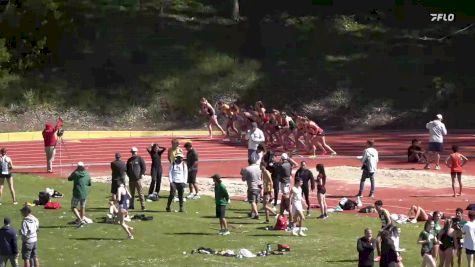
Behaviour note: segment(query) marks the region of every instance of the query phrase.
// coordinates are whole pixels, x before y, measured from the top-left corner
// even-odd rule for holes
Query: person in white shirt
[[[15,193],[13,179],[11,171],[13,167],[12,161],[10,157],[7,156],[7,152],[6,148],[2,148],[0,151],[1,156],[0,157],[0,166],[1,170],[0,177],[0,206],[1,204],[1,200],[3,193],[4,182],[6,179],[12,196],[13,202],[13,204],[17,205],[16,195]]]
[[[361,197],[364,189],[365,179],[369,178],[371,183],[371,187],[369,197],[374,198],[375,184],[375,174],[377,170],[377,166],[379,159],[378,155],[378,151],[374,147],[374,140],[367,140],[367,148],[363,151],[363,156],[359,156],[362,162],[362,176],[361,176],[359,192],[358,191],[357,197]]]
[[[475,243],[475,211],[469,211],[468,217],[469,216],[470,221],[465,224],[462,229],[462,234],[463,232],[464,238],[463,247],[465,248],[467,257],[468,267],[473,267],[474,265]]]
[[[179,151],[175,156],[175,161],[170,164],[169,172],[170,192],[168,199],[166,211],[168,212],[172,211],[170,207],[173,200],[177,191],[178,191],[179,207],[180,205],[179,211],[184,213],[183,204],[183,199],[184,189],[185,189],[188,176],[188,172],[187,165],[183,159],[183,154]]]
[[[429,139],[429,148],[427,152],[429,154],[425,157],[427,158],[427,162],[424,168],[429,170],[430,166],[430,163],[433,162],[435,156],[435,169],[438,170],[440,169],[439,160],[440,162],[440,154],[443,150],[443,140],[445,135],[447,135],[447,130],[444,123],[442,123],[443,117],[441,114],[437,114],[436,119],[427,123],[426,127],[429,131],[430,138]]]
[[[292,188],[290,196],[292,205],[291,206],[292,217],[294,221],[295,225],[294,229],[292,229],[292,235],[296,235],[305,236],[307,235],[303,232],[303,222],[305,218],[303,211],[304,211],[302,203],[302,186],[303,182],[301,178],[296,177],[294,187]]]
[[[252,129],[247,131],[246,138],[248,141],[248,159],[251,159],[252,154],[257,151],[257,149],[258,145],[264,143],[265,141],[265,137],[263,131],[258,128],[256,122],[252,122]]]

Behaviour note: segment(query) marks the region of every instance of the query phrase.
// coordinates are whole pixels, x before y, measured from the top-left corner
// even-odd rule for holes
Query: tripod
[[[62,153],[63,145],[66,150],[67,153],[68,151],[66,145],[63,138],[63,135],[62,135],[58,137],[56,144],[57,146],[59,143],[59,154],[60,170],[60,176],[62,176]]]

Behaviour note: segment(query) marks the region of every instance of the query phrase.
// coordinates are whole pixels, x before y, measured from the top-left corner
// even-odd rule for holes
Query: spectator
[[[429,131],[430,138],[429,139],[429,149],[428,153],[426,166],[423,168],[430,169],[430,163],[433,162],[434,156],[435,154],[435,169],[438,170],[440,169],[439,160],[440,162],[440,154],[443,150],[443,139],[446,134],[447,136],[447,131],[444,123],[442,123],[443,117],[441,114],[437,114],[436,119],[426,124],[426,127]]]
[[[162,147],[157,144],[154,143],[149,147],[147,149],[152,161],[151,168],[151,183],[149,188],[148,195],[156,195],[157,199],[159,198],[159,194],[161,185],[162,175],[163,171],[161,161],[161,156],[166,149],[165,147]]]
[[[183,154],[183,152],[181,148],[179,146],[179,140],[175,138],[171,140],[172,147],[169,149],[168,150],[168,157],[169,163],[173,163],[175,159],[177,154],[179,153]]]
[[[458,267],[462,266],[461,265],[461,259],[463,244],[463,234],[462,230],[467,221],[464,220],[463,209],[461,208],[457,208],[455,214],[456,212],[456,216],[452,219],[455,237],[455,247],[457,259]]]
[[[425,266],[436,267],[436,262],[432,255],[432,250],[435,243],[438,243],[437,237],[435,236],[434,229],[434,222],[431,220],[427,220],[424,226],[424,230],[420,233],[418,241],[419,242],[417,243],[422,245],[421,252],[421,256],[423,257],[422,266],[425,267]]]
[[[392,222],[390,214],[388,210],[383,208],[383,203],[381,200],[377,200],[374,204],[376,210],[378,214],[378,218],[380,219],[381,223],[381,229],[379,233],[378,232],[377,243],[377,249],[378,255],[381,255],[381,235],[382,231],[387,230],[385,231],[389,230],[392,225]]]
[[[253,153],[257,151],[258,145],[265,142],[265,137],[263,132],[257,127],[257,123],[256,122],[252,122],[252,128],[248,131],[246,135],[246,139],[248,140],[248,158],[250,159]]]
[[[78,227],[79,227],[87,223],[85,219],[85,210],[89,188],[91,185],[91,179],[89,173],[85,169],[84,162],[78,162],[76,170],[68,177],[68,181],[74,181],[73,190],[73,196],[71,202],[71,208],[73,212],[77,219],[77,223]],[[78,205],[81,208],[78,211]]]
[[[367,147],[364,151],[362,156],[357,158],[361,158],[362,164],[362,176],[360,182],[360,186],[359,191],[357,195],[358,197],[362,197],[362,192],[363,194],[365,179],[369,178],[371,183],[371,187],[369,197],[374,198],[375,184],[375,174],[377,170],[377,166],[379,159],[378,155],[378,151],[374,147],[374,140],[367,140]]]
[[[270,172],[265,168],[266,164],[262,162],[260,166],[261,168],[262,175],[263,189],[263,208],[265,212],[266,219],[265,223],[269,223],[269,213],[273,214],[271,215],[276,215],[274,210],[269,206],[267,205],[271,203],[271,202],[273,186],[272,176]]]
[[[40,267],[40,265],[37,250],[37,233],[39,230],[39,222],[37,218],[31,214],[31,210],[28,206],[24,206],[21,211],[23,217],[22,225],[20,231],[21,236],[22,240],[22,258],[24,261],[24,267],[30,267],[30,261],[33,261],[35,267]]]
[[[216,174],[212,176],[215,185],[214,189],[215,195],[216,213],[216,217],[219,218],[220,225],[220,229],[219,234],[222,235],[229,235],[230,233],[227,226],[227,222],[225,218],[225,213],[227,204],[231,203],[230,202],[229,196],[225,186],[224,185],[221,180],[220,174]]]
[[[4,226],[0,230],[0,266],[5,267],[9,260],[13,267],[18,267],[18,253],[17,240],[16,231],[11,226],[11,219],[5,216],[4,221]]]
[[[317,196],[321,210],[321,214],[319,218],[324,219],[328,218],[327,209],[328,206],[326,202],[326,179],[327,179],[324,166],[323,164],[316,164],[316,169],[318,173],[316,180],[317,188]],[[312,192],[314,188],[313,182],[312,180]]]
[[[383,230],[381,233],[381,250],[380,263],[380,267],[395,267],[399,265],[399,262],[398,253],[396,249],[395,245],[388,230]]]
[[[303,231],[303,222],[305,218],[303,211],[302,198],[302,180],[296,177],[295,182],[290,195],[292,208],[291,210],[292,212],[292,217],[295,223],[295,226],[292,230],[292,235],[306,236],[306,235]],[[296,228],[297,229],[298,229],[298,234],[297,232]]]
[[[461,182],[462,175],[462,171],[463,171],[462,167],[466,164],[468,160],[465,156],[458,152],[460,150],[459,149],[458,145],[453,145],[452,148],[453,153],[449,155],[445,162],[446,166],[450,168],[451,170],[452,187],[453,191],[453,197],[456,197],[455,188],[455,178],[457,177],[459,185],[459,191],[458,195],[461,196],[462,194],[462,180]]]
[[[14,187],[13,179],[11,171],[13,168],[13,166],[11,158],[7,156],[7,152],[6,148],[1,148],[0,151],[1,156],[0,157],[0,166],[1,170],[0,177],[0,206],[1,204],[1,199],[2,199],[4,183],[5,179],[6,179],[12,196],[13,202],[14,205],[18,204],[16,198]]]
[[[55,127],[52,126],[52,124],[48,123],[45,124],[45,128],[42,133],[44,141],[45,150],[47,162],[47,172],[52,174],[53,170],[53,163],[55,155],[55,150],[58,138],[57,134],[62,125],[62,119],[60,118],[59,117]]]
[[[194,199],[198,199],[200,198],[198,185],[196,181],[198,168],[198,155],[196,151],[193,147],[191,142],[187,142],[184,146],[187,151],[186,161],[188,170],[188,174],[187,181],[189,188],[190,193],[187,197],[187,198]]]
[[[408,147],[408,162],[413,163],[419,163],[421,162],[426,163],[427,161],[425,153],[424,149],[423,151],[420,145],[421,144],[420,140],[416,139],[413,139],[411,143],[411,146]]]
[[[251,205],[251,209],[250,216],[254,219],[259,219],[259,216],[257,208],[257,204],[259,200],[260,192],[260,185],[262,185],[261,178],[262,173],[259,166],[249,159],[248,161],[249,165],[241,170],[242,180],[247,182],[247,197],[248,201]]]
[[[445,222],[444,227],[438,236],[438,239],[441,243],[439,247],[440,263],[439,267],[453,267],[453,258],[455,250],[455,230],[451,227],[453,227],[453,223],[451,219],[446,219]]]
[[[290,158],[285,152],[281,156],[281,162],[276,167],[276,171],[278,176],[279,182],[279,189],[282,193],[281,203],[280,208],[280,215],[283,215],[285,211],[289,212],[290,216],[290,184],[291,180],[292,170],[298,164],[294,160]]]
[[[125,184],[126,166],[125,162],[121,160],[121,155],[118,151],[115,154],[115,160],[111,162],[112,179],[111,183],[111,187],[112,201],[116,200],[117,196],[117,191],[120,184]]]
[[[462,230],[464,237],[463,247],[465,248],[467,258],[468,266],[469,267],[473,267],[474,265],[475,243],[475,211],[469,211],[468,218],[469,216],[469,222],[468,222],[463,226]]]
[[[259,167],[260,165],[262,160],[265,154],[266,153],[265,148],[263,144],[259,144],[256,151],[252,152],[251,156],[251,160],[253,160]]]
[[[367,227],[364,231],[364,236],[362,237],[357,240],[358,262],[358,267],[373,267],[374,265],[374,249],[376,244],[376,240],[373,237],[372,230],[368,228]]]
[[[129,177],[129,186],[131,195],[131,199],[129,209],[134,209],[135,191],[137,190],[138,193],[142,211],[146,210],[145,209],[144,197],[142,185],[141,180],[146,171],[146,166],[145,162],[143,158],[137,155],[138,151],[137,147],[132,147],[131,152],[132,156],[127,160],[126,169],[127,176]]]
[[[183,205],[183,200],[184,188],[186,187],[186,183],[188,176],[188,171],[187,166],[183,160],[183,154],[178,152],[175,156],[175,160],[170,166],[169,171],[170,193],[168,199],[166,211],[169,212],[171,211],[171,204],[178,190],[179,210],[180,212],[184,212]]]
[[[306,202],[307,208],[306,215],[310,217],[310,205],[311,207],[310,199],[310,187],[312,191],[313,191],[315,187],[315,182],[314,177],[312,172],[308,169],[305,161],[300,162],[300,168],[296,171],[295,175],[295,179],[299,178],[300,179],[302,180],[302,191]],[[311,183],[311,185],[308,184]]]

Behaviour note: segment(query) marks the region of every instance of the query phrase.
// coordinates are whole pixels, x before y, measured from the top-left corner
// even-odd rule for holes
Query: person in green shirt
[[[68,177],[68,181],[74,181],[73,190],[73,194],[71,202],[71,208],[74,214],[77,218],[77,223],[78,227],[79,227],[87,223],[85,220],[85,212],[86,200],[89,192],[89,188],[91,185],[91,179],[89,173],[85,169],[84,162],[78,162],[76,170]],[[78,211],[78,205],[81,208]]]
[[[439,244],[439,242],[435,234],[434,229],[435,223],[431,220],[427,220],[424,226],[424,230],[420,233],[418,240],[418,244],[422,244],[421,251],[421,255],[423,258],[422,266],[428,266],[435,267],[436,265],[435,259],[433,258],[432,253],[432,249],[433,251],[434,244]]]
[[[461,265],[462,254],[463,246],[463,235],[462,230],[463,226],[468,222],[464,219],[463,209],[461,208],[457,208],[455,212],[456,216],[452,218],[453,225],[455,238],[455,247],[457,259],[457,266],[460,267]]]
[[[216,213],[216,217],[219,218],[220,224],[220,228],[221,228],[218,234],[223,235],[229,235],[230,233],[227,226],[227,222],[225,218],[226,205],[230,203],[229,195],[224,185],[221,180],[221,176],[218,174],[216,174],[212,176],[215,185],[214,189],[215,193]]]

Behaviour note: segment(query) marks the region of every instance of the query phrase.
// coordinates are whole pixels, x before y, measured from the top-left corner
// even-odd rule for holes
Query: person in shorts
[[[295,178],[295,183],[290,194],[291,202],[291,207],[292,217],[296,227],[295,226],[292,230],[292,235],[306,236],[306,235],[303,231],[303,221],[305,220],[304,211],[302,203],[303,198],[302,195],[302,185],[303,181],[299,178]]]
[[[37,233],[39,230],[39,223],[38,219],[34,216],[32,214],[30,207],[26,206],[20,210],[23,217],[24,217],[22,223],[20,231],[21,236],[22,240],[22,258],[24,261],[24,267],[30,267],[30,261],[33,261],[35,267],[39,267],[40,265],[37,250],[37,241],[38,243]]]
[[[1,148],[0,151],[0,184],[0,205],[3,193],[4,181],[7,180],[13,201],[13,204],[18,204],[16,197],[14,186],[13,179],[11,171],[13,168],[13,166],[11,158],[7,156],[7,149],[5,148]]]
[[[437,237],[434,231],[434,222],[431,220],[427,220],[424,226],[424,230],[420,233],[418,240],[418,244],[422,245],[421,246],[421,255],[423,259],[422,264],[422,266],[436,266],[436,261],[433,257],[432,255],[432,251],[434,246],[434,244],[438,243]]]
[[[467,222],[464,218],[463,209],[461,208],[457,208],[455,213],[456,215],[452,219],[454,231],[455,251],[456,251],[457,261],[459,267],[461,266],[461,258],[464,239],[463,236],[463,232],[462,230],[464,226]]]
[[[225,218],[225,213],[227,204],[229,204],[230,200],[229,195],[226,189],[226,188],[222,182],[221,177],[219,174],[214,174],[212,177],[215,186],[214,190],[215,194],[216,214],[216,217],[219,218],[220,226],[220,230],[218,234],[221,235],[229,235],[230,233],[227,226],[227,222]]]
[[[249,166],[241,170],[242,181],[246,181],[247,185],[247,197],[248,201],[251,205],[251,209],[250,216],[254,219],[259,219],[258,209],[257,208],[257,204],[259,200],[261,188],[260,187],[262,184],[261,178],[262,174],[260,167],[253,161],[250,159],[248,160]]]
[[[126,224],[125,220],[128,216],[128,212],[129,204],[131,198],[131,194],[130,193],[127,189],[124,183],[120,183],[117,193],[117,202],[116,204],[118,208],[119,222],[119,223],[124,230],[127,234],[128,239],[134,239],[133,232],[132,232],[134,228]]]
[[[118,188],[121,183],[125,183],[126,170],[126,166],[125,162],[121,160],[121,155],[118,151],[115,154],[115,160],[110,163],[112,175],[110,176],[112,177],[111,184],[111,192],[112,196],[111,201],[115,201],[117,198],[117,192]]]
[[[76,170],[68,177],[68,181],[73,181],[74,185],[73,186],[73,194],[71,202],[71,208],[73,212],[77,219],[77,226],[80,227],[85,224],[88,224],[85,220],[85,210],[87,197],[89,192],[89,188],[91,185],[91,179],[89,174],[86,170],[83,162],[78,162]]]
[[[469,216],[469,221],[463,226],[462,231],[464,238],[463,247],[465,248],[467,259],[468,265],[469,267],[473,267],[474,265],[475,243],[475,211],[469,211],[468,218]]]
[[[294,160],[289,157],[287,153],[281,153],[281,161],[279,165],[277,165],[278,169],[277,169],[279,180],[279,189],[282,194],[280,209],[280,215],[283,215],[286,209],[290,215],[290,184],[291,180],[292,170],[298,164]]]
[[[187,182],[189,186],[189,190],[190,192],[187,198],[192,199],[198,199],[200,198],[198,185],[196,182],[197,173],[198,169],[198,154],[194,148],[193,147],[191,142],[186,142],[184,146],[187,151],[186,161],[188,169],[188,173]]]
[[[263,192],[263,208],[265,212],[266,219],[265,223],[269,223],[269,213],[273,215],[276,215],[274,211],[269,204],[271,203],[272,194],[273,186],[272,175],[269,170],[266,169],[266,164],[262,161],[260,167],[262,172]]]
[[[426,169],[430,169],[430,164],[433,160],[435,155],[435,169],[438,170],[440,169],[439,160],[440,162],[440,154],[443,150],[443,139],[446,134],[447,136],[447,131],[444,123],[442,123],[443,117],[441,114],[437,114],[436,119],[426,124],[426,127],[429,131],[430,138],[429,139],[429,147],[428,151],[427,162],[424,168]]]
[[[453,153],[449,155],[445,162],[446,166],[450,168],[451,172],[452,185],[453,193],[453,197],[456,197],[455,188],[455,178],[459,179],[458,180],[459,186],[459,191],[458,196],[462,196],[462,180],[461,182],[462,176],[463,167],[467,162],[468,160],[469,159],[457,151],[459,151],[459,149],[458,145],[453,145],[452,148]]]

